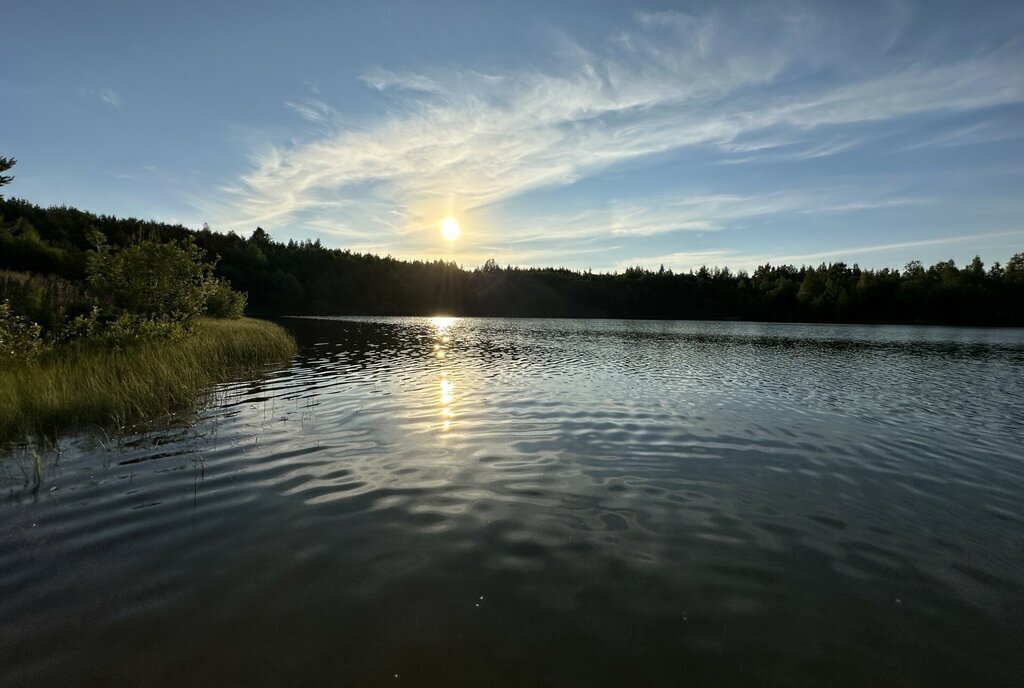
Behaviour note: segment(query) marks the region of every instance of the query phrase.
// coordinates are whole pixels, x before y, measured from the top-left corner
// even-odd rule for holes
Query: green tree
[[[1009,260],[1004,269],[1003,278],[1013,282],[1024,282],[1024,252],[1013,255]]]
[[[925,270],[921,262],[916,260],[906,263],[904,270],[904,274],[906,277],[911,279],[923,277],[925,274]]]
[[[14,175],[7,175],[1,174],[12,168],[17,163],[16,159],[0,156],[0,186],[8,185],[14,179]],[[2,195],[0,195],[0,199],[4,199]]]

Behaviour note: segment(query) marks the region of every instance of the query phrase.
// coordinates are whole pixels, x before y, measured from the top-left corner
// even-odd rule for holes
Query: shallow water
[[[141,436],[65,439],[59,453],[44,454],[40,482],[25,451],[0,460],[0,685],[807,685],[1020,685],[1024,659],[1024,330],[615,321],[391,318],[387,319],[287,319],[303,347],[290,369],[221,388],[188,423]]]

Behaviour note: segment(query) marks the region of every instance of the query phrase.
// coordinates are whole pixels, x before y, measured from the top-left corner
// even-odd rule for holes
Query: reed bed
[[[34,434],[51,436],[60,430],[90,425],[117,429],[135,423],[152,421],[192,406],[215,384],[262,371],[272,366],[286,364],[295,352],[296,342],[282,327],[269,322],[247,318],[231,320],[201,319],[190,335],[180,341],[154,341],[136,344],[124,350],[113,350],[86,343],[56,351],[33,362],[0,368],[0,442],[8,442]]]

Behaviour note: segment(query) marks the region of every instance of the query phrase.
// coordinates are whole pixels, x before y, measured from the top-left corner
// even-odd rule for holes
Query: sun
[[[440,232],[444,239],[450,242],[455,241],[461,234],[461,230],[457,221],[452,217],[446,217],[440,224]]]

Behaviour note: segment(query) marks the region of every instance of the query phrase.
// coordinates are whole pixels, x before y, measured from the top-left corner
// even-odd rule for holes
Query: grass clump
[[[62,429],[91,425],[120,428],[128,424],[155,420],[192,405],[215,384],[288,363],[295,350],[295,340],[280,326],[258,319],[196,319],[188,336],[180,339],[146,339],[124,347],[110,347],[87,339],[49,351],[35,358],[0,366],[0,442],[8,442],[30,434],[51,435]]]

